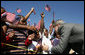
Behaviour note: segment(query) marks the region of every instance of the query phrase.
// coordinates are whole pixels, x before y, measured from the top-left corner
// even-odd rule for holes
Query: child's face
[[[28,38],[29,40],[33,40],[35,36],[34,32],[33,34],[30,34]]]

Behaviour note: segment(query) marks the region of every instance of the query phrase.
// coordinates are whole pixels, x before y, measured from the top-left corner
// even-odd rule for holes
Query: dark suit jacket
[[[64,54],[68,54],[70,49],[72,48],[72,49],[78,53],[80,53],[84,54],[84,25],[78,24],[64,23],[66,24],[62,24],[59,28],[58,31],[61,37],[60,42],[57,46],[51,48],[51,52],[54,54],[60,54],[60,53]]]

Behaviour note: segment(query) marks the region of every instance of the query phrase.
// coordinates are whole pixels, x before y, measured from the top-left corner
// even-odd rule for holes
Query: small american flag
[[[51,28],[52,24],[52,22],[49,27],[49,30]]]
[[[13,22],[15,19],[16,15],[13,13],[7,12],[7,14],[6,19],[11,22]]]
[[[6,13],[5,11],[2,15],[1,13],[1,18],[6,16],[7,11]]]
[[[30,19],[28,19],[28,22],[30,22]]]
[[[37,28],[38,31],[38,25],[34,26]]]
[[[45,8],[45,10],[49,11],[49,13],[51,9],[49,5],[46,5]]]
[[[21,13],[21,9],[18,8],[16,9],[17,13]]]
[[[52,26],[52,23],[49,25]]]

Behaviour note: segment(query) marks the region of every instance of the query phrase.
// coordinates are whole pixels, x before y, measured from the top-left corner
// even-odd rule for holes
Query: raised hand
[[[31,9],[32,13],[34,11],[34,7],[32,7]]]
[[[43,11],[41,14],[42,19],[43,18],[44,18],[45,15]]]
[[[31,12],[27,12],[29,13],[25,16],[25,20],[29,19],[28,18],[34,10],[33,6],[30,11]]]

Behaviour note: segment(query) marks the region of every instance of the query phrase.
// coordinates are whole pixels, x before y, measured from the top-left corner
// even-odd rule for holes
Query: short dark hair
[[[37,35],[39,31],[35,30],[36,31],[30,30],[28,30],[28,35],[33,34],[33,33]]]

